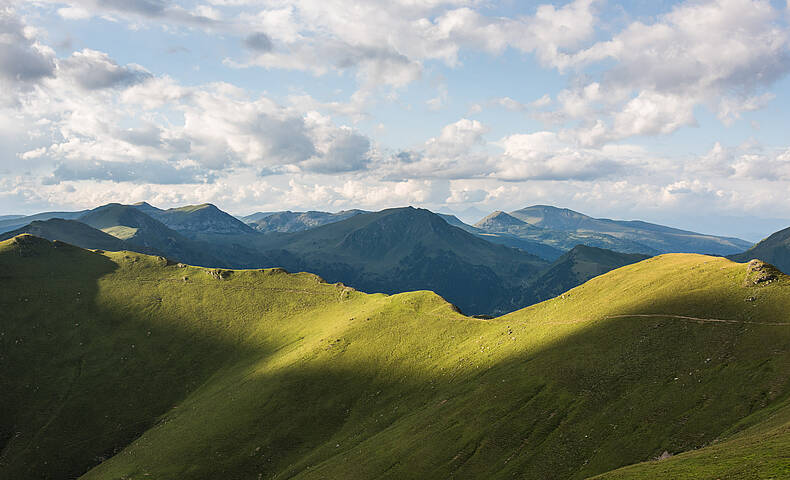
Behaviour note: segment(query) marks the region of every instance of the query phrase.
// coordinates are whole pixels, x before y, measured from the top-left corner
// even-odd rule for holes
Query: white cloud
[[[600,80],[562,92],[558,97],[562,106],[562,113],[572,118],[582,118],[594,113],[605,118],[614,114],[613,120],[607,123],[611,131],[601,138],[614,139],[643,134],[666,134],[695,123],[694,108],[703,105],[715,112],[724,122],[729,123],[738,118],[741,112],[759,109],[772,99],[772,95],[760,92],[790,71],[790,34],[785,26],[780,24],[778,12],[766,0],[710,0],[680,4],[651,24],[634,22],[608,40],[599,42],[577,52],[558,55],[553,64],[562,70],[575,69],[580,70],[594,64],[603,64],[605,68]]]

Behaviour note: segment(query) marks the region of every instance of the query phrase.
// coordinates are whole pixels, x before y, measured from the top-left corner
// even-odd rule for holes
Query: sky
[[[644,220],[754,240],[790,224],[790,63],[790,0],[646,1],[580,0],[550,3],[509,0],[371,0],[360,2],[333,0],[70,0],[0,1],[0,215],[89,208],[106,203],[147,201],[161,208],[209,202],[239,216],[257,211],[371,209],[413,205],[458,215],[470,223],[495,210],[509,211],[535,204],[557,205],[600,217]]]

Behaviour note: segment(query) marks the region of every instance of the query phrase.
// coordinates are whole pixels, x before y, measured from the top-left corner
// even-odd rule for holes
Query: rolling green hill
[[[784,272],[790,272],[790,228],[786,228],[771,235],[743,253],[727,257],[735,261],[744,262],[754,259],[758,259],[772,264]]]
[[[647,247],[653,251],[627,250],[611,245],[591,245],[631,253],[653,254],[658,253],[697,253],[723,255],[739,253],[751,247],[752,243],[736,238],[707,235],[673,228],[641,221],[627,221],[593,218],[572,210],[543,205],[536,205],[511,212],[509,214],[531,225],[555,231],[597,236],[603,235],[621,241],[638,243]]]
[[[599,276],[561,297],[488,321],[464,317],[432,292],[366,295],[308,274],[287,274],[279,270],[228,271],[175,265],[163,259],[128,252],[97,253],[27,235],[0,243],[0,363],[0,478],[162,479],[477,478],[573,479],[608,473],[611,478],[679,478],[784,478],[790,446],[790,379],[790,280],[764,264],[743,265],[721,258],[683,254],[655,257]],[[615,469],[659,457],[665,451],[675,456],[667,460]]]

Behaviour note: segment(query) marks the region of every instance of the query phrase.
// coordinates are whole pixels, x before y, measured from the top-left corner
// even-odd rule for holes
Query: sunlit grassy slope
[[[162,258],[130,253],[98,253],[23,235],[0,244],[0,478],[166,479],[363,478],[584,478],[670,453],[693,452],[611,473],[612,478],[655,478],[666,472],[672,478],[771,478],[754,472],[787,473],[790,348],[790,281],[782,276],[754,285],[761,273],[747,274],[747,267],[724,259],[694,255],[664,255],[612,271],[551,300],[491,321],[466,318],[430,291],[369,296],[306,274],[287,274],[278,270],[221,271],[171,264]]]

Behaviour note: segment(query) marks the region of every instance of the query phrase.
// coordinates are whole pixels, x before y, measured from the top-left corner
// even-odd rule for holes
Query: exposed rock
[[[771,265],[754,258],[747,265],[746,276],[744,280],[744,286],[755,286],[768,284],[778,279],[781,273],[778,269]]]
[[[229,278],[232,274],[232,270],[214,269],[210,269],[205,271],[214,278],[218,280],[224,280]]]

